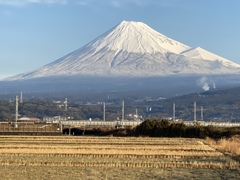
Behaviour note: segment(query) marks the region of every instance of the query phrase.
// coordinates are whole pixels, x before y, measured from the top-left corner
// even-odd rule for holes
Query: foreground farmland
[[[197,139],[163,138],[140,138],[93,137],[77,137],[61,136],[57,137],[29,136],[0,136],[0,174],[4,175],[4,179],[188,179],[192,178],[197,179],[240,179],[239,163],[210,147],[203,140]]]

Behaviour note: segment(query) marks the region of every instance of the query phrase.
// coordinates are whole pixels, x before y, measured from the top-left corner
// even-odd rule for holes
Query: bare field
[[[177,138],[155,138],[133,137],[96,137],[56,136],[0,136],[0,174],[4,175],[4,179],[214,179],[240,179],[240,168],[238,162],[225,155],[206,144],[204,140],[197,139]]]

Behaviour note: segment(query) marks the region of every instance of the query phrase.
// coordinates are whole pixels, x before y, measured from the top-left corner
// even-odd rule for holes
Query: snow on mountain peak
[[[159,52],[163,53],[168,52],[179,53],[186,50],[191,48],[181,43],[167,37],[154,30],[145,24],[141,22],[127,21],[122,21],[122,22],[109,31],[105,33],[101,36],[89,44],[87,45],[96,49],[96,51],[100,50],[104,48],[115,51],[119,52],[120,51],[124,51],[136,53],[154,53]]]
[[[142,22],[126,21],[122,21],[122,22],[86,45],[68,54],[49,64],[29,73],[24,73],[7,79],[12,80],[27,79],[56,76],[78,76],[82,75],[87,76],[130,76],[134,77],[149,76],[161,76],[181,74],[240,74],[240,65],[207,51],[199,47],[195,48],[191,48],[164,35],[154,30]]]
[[[226,66],[235,67],[240,67],[240,65],[226,59],[217,55],[206,50],[200,47],[195,47],[197,48],[192,48],[181,53],[183,55],[187,57],[189,57],[195,59],[199,59],[213,61],[219,61]]]

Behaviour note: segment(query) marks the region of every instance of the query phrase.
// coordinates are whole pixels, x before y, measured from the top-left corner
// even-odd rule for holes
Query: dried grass
[[[235,136],[233,137],[228,139],[224,138],[223,138],[219,140],[215,140],[210,138],[206,138],[206,142],[208,143],[215,148],[218,149],[223,152],[227,152],[235,155],[240,155],[240,136]]]
[[[101,137],[71,137],[67,136],[55,137],[18,137],[14,136],[4,137],[0,137],[0,166],[16,166],[63,167],[103,167],[107,168],[118,167],[123,168],[127,167],[134,168],[201,168],[224,169],[237,169],[240,165],[236,162],[230,160],[220,152],[202,142],[200,139],[164,138],[137,138],[133,137],[129,138]]]

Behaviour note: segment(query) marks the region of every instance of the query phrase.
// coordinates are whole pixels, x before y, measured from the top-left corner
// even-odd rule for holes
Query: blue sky
[[[240,0],[0,0],[0,78],[29,71],[34,70],[55,60],[81,47],[113,27],[123,20],[140,21],[145,23],[159,32],[169,37],[192,47],[200,46],[205,49],[237,63],[240,63]]]

